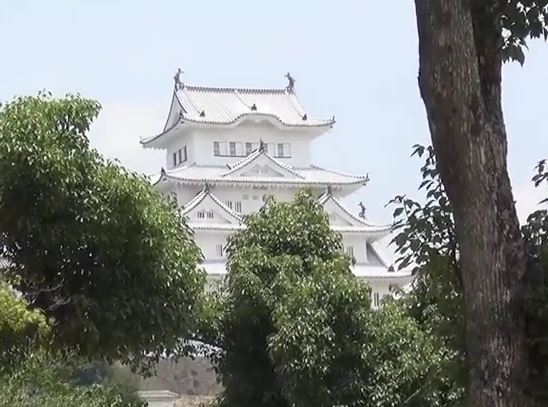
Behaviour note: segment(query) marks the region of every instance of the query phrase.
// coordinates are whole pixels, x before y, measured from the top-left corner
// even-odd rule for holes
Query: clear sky
[[[50,90],[57,96],[77,92],[102,102],[103,110],[90,135],[93,143],[101,152],[140,172],[154,173],[163,165],[163,154],[139,147],[138,139],[161,131],[169,105],[176,67],[183,67],[185,83],[206,85],[276,87],[285,86],[284,74],[289,70],[296,79],[296,89],[303,105],[312,116],[336,116],[337,124],[331,132],[313,143],[313,158],[318,165],[358,174],[370,172],[371,184],[349,199],[350,206],[357,211],[357,201],[364,200],[372,221],[387,222],[391,221],[391,210],[383,206],[395,194],[417,194],[419,160],[409,157],[413,143],[428,143],[429,138],[424,108],[417,87],[417,40],[413,1],[403,0],[389,3],[369,0],[309,1],[261,1],[107,0],[84,1],[66,0],[0,0],[0,32],[2,44],[0,100],[5,101],[16,95],[34,94],[40,89]],[[504,104],[509,136],[509,166],[521,216],[531,209],[543,194],[533,190],[530,181],[535,163],[548,155],[548,108],[546,102],[548,91],[548,43],[532,43],[524,69],[515,63],[504,68]]]

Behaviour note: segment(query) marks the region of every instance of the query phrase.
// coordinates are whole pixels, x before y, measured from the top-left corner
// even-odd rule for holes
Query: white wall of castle
[[[310,166],[310,141],[319,134],[317,129],[308,130],[304,129],[297,130],[293,129],[281,129],[266,121],[259,122],[244,122],[235,127],[221,130],[214,128],[186,128],[173,135],[166,149],[166,160],[168,169],[173,169],[172,154],[185,145],[187,149],[187,162],[202,165],[222,166],[234,164],[241,160],[244,156],[234,157],[224,156],[220,157],[213,154],[214,142],[260,143],[261,139],[265,143],[277,144],[282,143],[289,144],[291,151],[290,157],[276,157],[282,162],[297,168],[305,168]]]

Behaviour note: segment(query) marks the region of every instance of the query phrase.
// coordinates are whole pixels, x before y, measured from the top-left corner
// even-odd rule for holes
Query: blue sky
[[[337,124],[331,132],[313,143],[313,154],[316,164],[357,174],[369,172],[372,180],[361,192],[349,198],[350,205],[357,210],[357,201],[364,200],[372,221],[389,222],[392,212],[383,205],[396,194],[417,194],[419,160],[409,157],[413,143],[428,143],[429,138],[424,108],[417,87],[417,39],[412,0],[393,2],[398,7],[387,8],[385,2],[367,0],[254,2],[240,0],[226,1],[148,1],[0,0],[0,30],[2,45],[0,100],[10,100],[14,95],[34,94],[40,89],[47,89],[60,96],[70,91],[100,100],[104,108],[91,133],[92,142],[103,153],[138,171],[153,173],[163,164],[163,156],[157,152],[140,149],[138,139],[161,130],[170,102],[173,72],[180,66],[185,72],[184,81],[195,84],[234,86],[285,86],[284,74],[289,70],[297,80],[296,88],[302,103],[312,115],[336,116]],[[546,191],[534,191],[529,182],[535,163],[548,155],[548,108],[545,102],[548,94],[548,43],[532,43],[525,67],[515,64],[504,67],[504,103],[509,139],[509,166],[521,216],[528,212]]]

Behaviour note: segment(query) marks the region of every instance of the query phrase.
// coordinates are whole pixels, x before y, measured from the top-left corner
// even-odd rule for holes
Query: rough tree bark
[[[526,269],[526,251],[519,227],[506,163],[507,149],[506,133],[501,103],[501,51],[502,39],[495,8],[497,1],[485,0],[415,0],[419,39],[420,70],[419,75],[419,86],[426,109],[433,144],[441,177],[453,208],[460,251],[462,278],[465,298],[466,346],[469,368],[467,395],[467,406],[481,407],[498,406],[530,406],[524,391],[527,368],[523,323],[519,310],[522,282]]]

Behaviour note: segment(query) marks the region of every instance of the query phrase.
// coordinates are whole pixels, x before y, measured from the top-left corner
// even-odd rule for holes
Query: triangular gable
[[[191,223],[229,224],[239,225],[242,222],[241,215],[227,207],[217,198],[208,191],[206,190],[201,192],[183,208],[183,214],[188,218]]]
[[[222,176],[227,178],[250,177],[267,177],[290,178],[304,178],[289,166],[277,160],[261,149],[258,149],[237,163],[231,166],[229,170],[222,174]]]
[[[375,225],[370,223],[365,219],[354,214],[343,205],[341,201],[328,192],[323,195],[319,198],[319,203],[324,207],[324,211],[329,215],[331,225],[336,226],[346,226],[364,228],[370,228],[372,232],[380,232],[384,231],[389,232],[391,228],[389,225]]]
[[[345,208],[341,202],[331,195],[328,195],[320,199],[320,203],[324,206],[324,211],[328,214],[331,224],[335,226],[356,226],[360,227],[369,226],[369,224],[362,219],[355,215],[351,214],[349,210]]]

